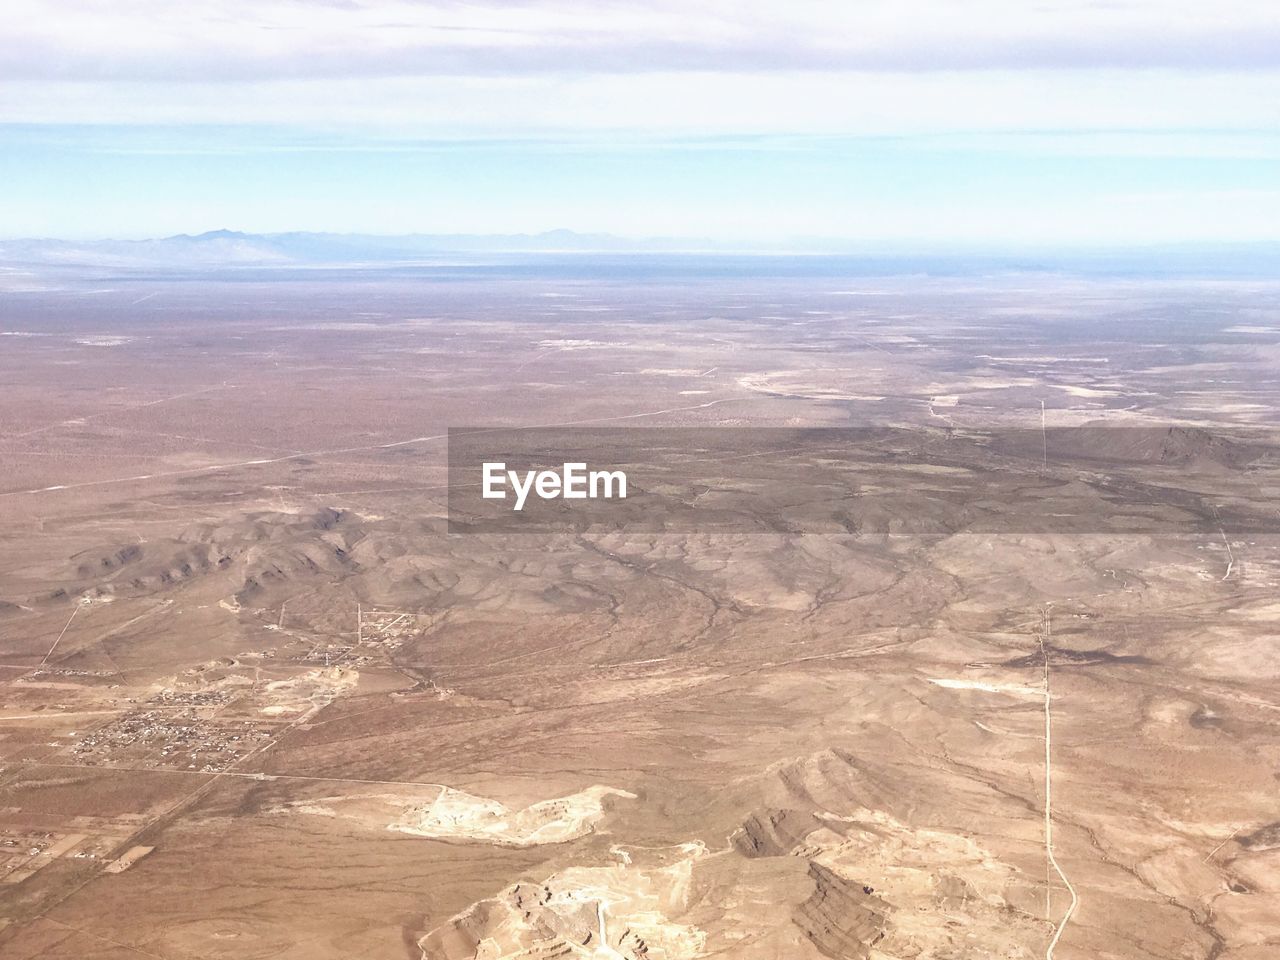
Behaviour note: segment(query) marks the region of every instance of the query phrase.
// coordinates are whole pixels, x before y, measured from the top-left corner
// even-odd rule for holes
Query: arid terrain
[[[533,258],[391,269],[84,270],[46,266],[0,272],[0,956],[8,960],[546,960],[550,958],[806,960],[1269,960],[1280,954],[1280,592],[1280,283],[1085,278],[1040,273],[876,278],[812,259]],[[744,449],[717,451],[664,495],[715,510],[714,526],[627,523],[522,532],[450,530],[447,430],[462,426],[613,430],[731,428]],[[895,428],[923,440],[854,462],[751,445],[764,428]],[[1080,425],[1115,430],[1087,449],[1048,439]],[[793,494],[819,477],[823,512],[796,514]],[[984,431],[1031,440],[991,450],[959,441]],[[987,499],[970,509],[944,502],[958,480]]]

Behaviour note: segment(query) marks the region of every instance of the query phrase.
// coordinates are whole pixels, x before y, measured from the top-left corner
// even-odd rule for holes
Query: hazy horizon
[[[782,235],[770,238],[738,238],[688,234],[642,235],[600,231],[582,231],[560,225],[519,231],[410,230],[387,232],[328,229],[293,229],[252,231],[222,224],[165,234],[139,233],[41,235],[0,233],[0,244],[47,243],[89,246],[107,244],[142,244],[172,241],[258,240],[311,237],[379,241],[417,240],[430,241],[489,241],[561,239],[580,241],[605,240],[617,246],[573,246],[567,252],[612,252],[749,253],[861,255],[1012,255],[1026,253],[1059,254],[1168,251],[1217,251],[1263,249],[1280,244],[1280,238],[1143,240],[1122,238],[1108,241],[1052,240],[1033,242],[952,239],[883,241],[836,235]],[[496,253],[511,249],[505,246],[496,246]],[[557,248],[546,246],[545,251],[554,253]]]

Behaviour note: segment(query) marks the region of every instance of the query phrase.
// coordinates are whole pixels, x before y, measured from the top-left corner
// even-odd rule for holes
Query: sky
[[[1109,245],[1280,239],[1280,2],[1179,0],[698,0],[198,0],[6,0],[0,31],[0,236],[152,237],[205,230],[467,233],[537,232],[557,228],[783,247],[794,238],[827,238],[876,245]]]

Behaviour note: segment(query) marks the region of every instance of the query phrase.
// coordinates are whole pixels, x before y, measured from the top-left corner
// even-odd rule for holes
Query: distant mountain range
[[[746,274],[758,269],[739,255],[772,253],[812,262],[804,270],[865,275],[984,275],[1008,273],[1060,273],[1080,276],[1280,279],[1280,242],[1192,244],[1087,249],[1019,246],[938,249],[815,238],[787,238],[770,246],[681,238],[629,239],[606,233],[583,233],[560,229],[534,234],[412,234],[397,236],[315,232],[249,233],[224,230],[140,240],[90,240],[30,239],[0,240],[0,265],[11,270],[35,271],[86,268],[96,271],[202,271],[206,269],[330,266],[376,267],[421,264],[443,264],[493,255],[520,256],[542,254],[661,254],[676,255],[709,254],[697,262],[734,259],[736,272]]]
[[[53,239],[25,239],[0,241],[0,260],[10,263],[84,265],[94,266],[309,263],[409,262],[447,253],[518,252],[673,252],[692,249],[716,249],[710,242],[669,239],[631,240],[608,234],[582,233],[562,229],[533,234],[470,235],[466,234],[413,234],[398,236],[304,232],[254,234],[228,230],[215,230],[195,235],[181,234],[157,239],[72,241]]]

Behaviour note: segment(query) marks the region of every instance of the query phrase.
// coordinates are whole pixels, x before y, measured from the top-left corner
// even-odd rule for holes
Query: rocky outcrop
[[[810,862],[809,875],[814,884],[813,894],[795,909],[794,921],[817,948],[824,954],[837,960],[864,960],[869,957],[873,946],[884,938],[887,924],[887,906],[874,895],[869,887],[816,862]]]

